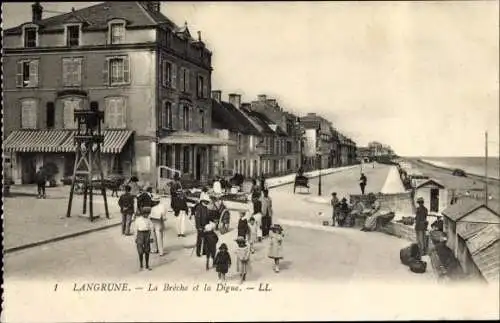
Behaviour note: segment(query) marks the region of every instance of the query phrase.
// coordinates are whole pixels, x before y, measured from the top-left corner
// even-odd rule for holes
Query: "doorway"
[[[36,166],[36,160],[35,156],[30,154],[31,155],[25,155],[21,158],[22,170],[22,184],[31,184],[35,182]]]
[[[438,212],[439,210],[439,189],[435,188],[432,188],[430,191],[430,211],[433,212]]]
[[[196,180],[201,180],[201,171],[203,166],[202,163],[202,153],[201,149],[198,149],[196,156],[196,160],[195,177]]]

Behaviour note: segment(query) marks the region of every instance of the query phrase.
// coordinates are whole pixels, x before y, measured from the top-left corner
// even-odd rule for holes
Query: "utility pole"
[[[487,207],[488,203],[488,134],[486,130],[485,135],[485,204]]]

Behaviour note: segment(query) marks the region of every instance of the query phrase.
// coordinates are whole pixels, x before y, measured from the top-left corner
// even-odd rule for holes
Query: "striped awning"
[[[134,131],[128,130],[105,130],[101,133],[104,135],[104,142],[100,152],[104,153],[115,154],[120,153],[130,137]],[[75,152],[74,137],[75,132],[71,132],[70,136],[62,143],[60,149],[64,152]]]
[[[75,131],[71,130],[52,129],[50,130],[20,130],[12,132],[4,142],[4,151],[9,152],[75,152],[74,139]],[[128,130],[103,130],[104,139],[104,143],[101,150],[104,153],[109,153],[113,154],[120,153],[134,131]]]
[[[72,131],[64,130],[18,130],[11,133],[5,140],[3,144],[4,146],[4,151],[9,152],[59,152],[61,144],[72,134]]]

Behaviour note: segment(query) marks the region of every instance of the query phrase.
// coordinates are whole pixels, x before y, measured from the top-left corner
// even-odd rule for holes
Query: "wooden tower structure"
[[[106,218],[109,218],[109,214],[107,202],[103,171],[101,161],[101,147],[104,141],[104,135],[101,134],[101,125],[104,120],[104,111],[99,111],[97,102],[90,102],[90,109],[74,109],[74,118],[77,123],[77,129],[74,138],[74,142],[76,150],[76,155],[71,187],[66,217],[70,217],[71,213],[73,198],[77,177],[83,178],[83,215],[86,215],[87,198],[88,196],[90,221],[94,221],[93,196],[93,177],[95,173],[99,174],[100,180],[101,192],[104,202]]]

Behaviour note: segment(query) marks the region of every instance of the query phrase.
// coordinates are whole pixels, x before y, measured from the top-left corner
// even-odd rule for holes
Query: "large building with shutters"
[[[57,178],[72,174],[74,161],[73,139],[75,124],[72,113],[75,108],[88,108],[92,102],[105,112],[104,169],[106,173],[121,173],[127,176],[136,175],[145,181],[156,183],[158,165],[167,166],[201,179],[211,175],[211,148],[224,142],[207,133],[211,126],[211,53],[202,42],[200,32],[194,40],[187,26],[177,26],[160,12],[160,2],[108,2],[43,19],[43,7],[37,2],[32,7],[32,21],[4,31],[4,91],[3,95],[4,129],[4,161],[10,162],[11,176],[16,183],[31,183],[38,168],[49,163],[55,164],[58,170]]]

